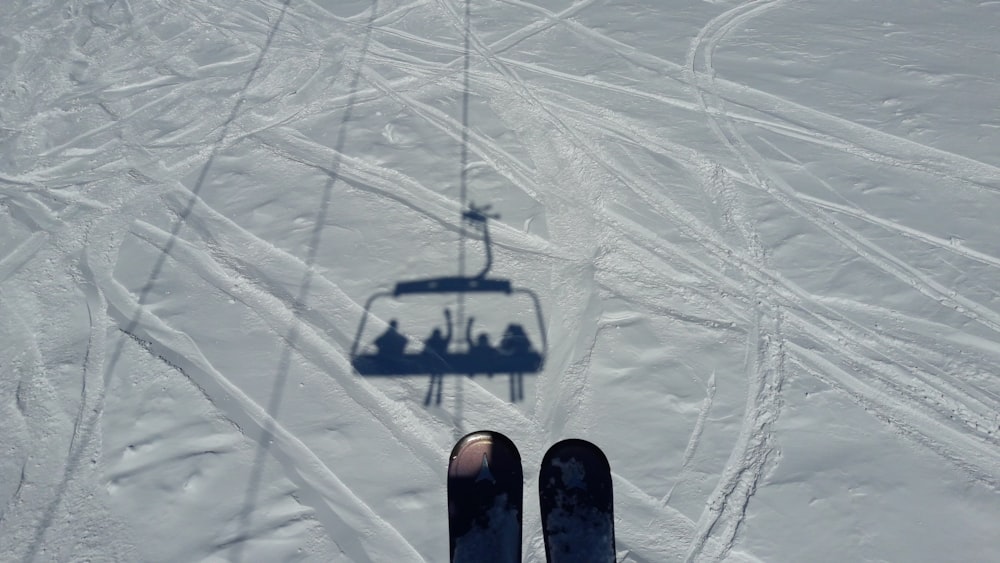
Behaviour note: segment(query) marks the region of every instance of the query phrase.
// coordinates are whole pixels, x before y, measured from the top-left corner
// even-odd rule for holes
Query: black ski
[[[512,441],[500,433],[489,431],[472,432],[458,441],[451,453],[448,472],[448,494],[450,557],[451,563],[484,562],[507,563],[521,563],[521,533],[523,478],[520,455]]]
[[[615,557],[612,483],[609,462],[601,450],[592,443],[578,439],[567,439],[551,447],[543,458],[539,479],[540,506],[547,563],[614,563]]]

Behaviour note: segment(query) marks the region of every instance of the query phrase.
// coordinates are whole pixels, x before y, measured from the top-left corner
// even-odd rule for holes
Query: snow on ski
[[[467,435],[458,441],[451,453],[448,471],[448,501],[450,548],[450,558],[453,563],[480,562],[516,563],[521,561],[521,529],[523,477],[519,452],[511,440],[498,432],[478,431]]]
[[[615,561],[615,552],[612,481],[609,462],[604,454],[596,445],[581,439],[566,439],[552,446],[543,459],[539,477],[539,494],[547,563],[606,563]]]

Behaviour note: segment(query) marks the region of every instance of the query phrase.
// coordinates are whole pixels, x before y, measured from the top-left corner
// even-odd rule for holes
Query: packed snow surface
[[[537,498],[537,466],[550,444],[575,436],[601,445],[613,467],[618,561],[1000,561],[1000,151],[1000,1],[643,0],[6,0],[0,14],[0,554],[8,561],[445,561],[448,556],[445,480],[448,451],[468,431],[491,428],[510,436],[521,451],[525,471],[524,561],[544,561]],[[497,343],[509,323],[519,323],[545,358],[544,370],[523,374],[523,399],[508,374],[440,375],[440,401],[427,375],[363,376],[350,363],[394,319],[415,348],[443,321],[445,307],[454,313],[453,348],[463,350],[467,328]],[[401,280],[477,274],[485,264],[481,232],[461,219],[469,203],[492,204],[493,278],[504,279],[530,293],[374,297]]]

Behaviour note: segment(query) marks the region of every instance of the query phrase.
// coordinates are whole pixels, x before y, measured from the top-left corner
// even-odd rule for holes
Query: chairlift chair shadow
[[[509,279],[487,277],[492,264],[491,242],[489,237],[488,220],[499,216],[486,214],[490,206],[478,207],[471,205],[463,214],[463,219],[482,231],[487,263],[476,276],[450,276],[423,278],[397,282],[393,290],[377,292],[368,299],[351,350],[351,361],[355,370],[362,376],[401,376],[427,374],[439,377],[444,375],[509,374],[513,377],[541,372],[547,353],[547,342],[541,304],[536,294],[528,289],[515,287]],[[505,303],[503,311],[533,311],[539,345],[537,349],[531,341],[523,322],[509,322],[497,346],[488,344],[488,336],[481,334],[476,341],[471,336],[471,322],[465,327],[452,327],[447,309],[448,336],[446,340],[437,328],[420,351],[407,350],[408,338],[401,333],[395,319],[389,322],[384,332],[367,345],[363,341],[366,327],[372,320],[374,307],[381,301],[393,300],[399,303],[432,295],[454,295],[456,299],[468,296],[468,308],[474,312],[482,296],[502,296]],[[464,331],[464,339],[452,339],[455,328]],[[512,378],[512,400],[516,400],[515,384]]]

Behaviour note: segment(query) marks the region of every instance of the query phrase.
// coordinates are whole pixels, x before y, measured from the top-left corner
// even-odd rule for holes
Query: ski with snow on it
[[[604,454],[596,445],[581,439],[566,439],[552,446],[544,456],[539,476],[539,495],[546,559],[548,563],[615,563],[615,552],[612,481],[609,462]]]
[[[450,547],[450,562],[455,563],[489,562],[502,563],[521,563],[521,535],[523,478],[520,454],[511,440],[498,432],[479,431],[466,435],[457,442],[450,454],[447,483]]]
[[[478,431],[461,438],[452,450],[448,471],[448,496],[450,557],[451,563],[521,563],[523,474],[520,455],[512,441],[498,432]],[[596,445],[581,439],[566,439],[552,446],[544,456],[539,475],[539,495],[546,559],[547,563],[614,563],[615,554],[612,481],[608,459]]]

